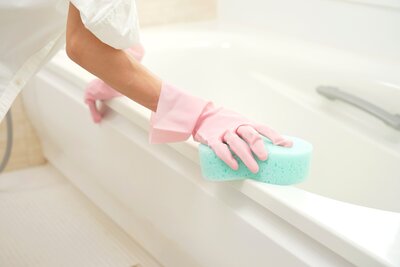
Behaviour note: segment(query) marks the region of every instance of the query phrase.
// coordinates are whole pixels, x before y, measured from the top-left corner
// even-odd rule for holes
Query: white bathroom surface
[[[42,266],[97,266],[113,266],[117,267],[150,266],[144,262],[149,260],[144,251],[104,214],[99,210],[51,165],[47,164],[38,167],[1,174],[0,181],[0,266]],[[156,266],[152,262],[151,266]]]

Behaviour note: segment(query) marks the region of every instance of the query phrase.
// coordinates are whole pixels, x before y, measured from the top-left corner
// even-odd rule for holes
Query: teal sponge
[[[288,185],[301,182],[306,178],[309,169],[312,150],[312,145],[304,140],[294,137],[286,136],[286,138],[293,141],[293,146],[289,148],[275,145],[266,137],[262,136],[265,146],[268,151],[268,158],[265,162],[260,160],[253,154],[259,166],[259,170],[257,174],[252,173],[236,155],[232,152],[235,159],[239,162],[239,167],[236,171],[232,169],[223,161],[217,156],[211,148],[203,144],[199,144],[199,152],[202,174],[205,179],[213,181],[241,180],[248,178],[267,183],[282,185]]]

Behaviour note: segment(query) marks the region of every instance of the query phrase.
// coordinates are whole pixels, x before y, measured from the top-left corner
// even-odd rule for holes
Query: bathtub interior
[[[327,47],[287,40],[250,35],[216,34],[205,32],[168,33],[162,46],[156,46],[155,38],[162,38],[162,33],[149,31],[143,37],[146,53],[143,63],[150,69],[164,79],[196,95],[213,100],[217,104],[233,109],[253,119],[266,124],[284,134],[297,136],[308,140],[314,145],[314,149],[310,174],[307,181],[296,186],[307,191],[338,200],[373,208],[396,212],[400,212],[399,190],[400,186],[400,175],[398,171],[398,165],[400,158],[400,132],[393,129],[366,113],[339,101],[332,102],[318,95],[314,89],[319,85],[329,85],[336,86],[382,107],[392,113],[400,113],[400,77],[394,73],[399,67],[398,63],[376,57],[366,57]]]

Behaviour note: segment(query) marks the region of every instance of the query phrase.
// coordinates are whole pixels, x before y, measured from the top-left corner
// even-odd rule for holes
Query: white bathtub
[[[148,29],[141,34],[147,52],[143,63],[166,80],[197,95],[211,99],[216,103],[235,110],[273,127],[282,133],[298,136],[310,141],[315,146],[310,175],[305,183],[290,187],[276,186],[249,181],[216,183],[205,181],[201,176],[197,154],[197,143],[191,141],[165,145],[149,145],[148,140],[148,119],[151,112],[124,97],[108,101],[106,119],[99,125],[93,124],[82,100],[84,86],[93,77],[70,61],[62,51],[45,67],[23,92],[24,101],[29,115],[40,137],[46,158],[164,266],[192,266],[219,267],[230,266],[400,266],[400,133],[368,114],[338,101],[332,102],[314,92],[317,85],[334,85],[362,97],[394,113],[400,113],[400,77],[396,71],[400,66],[398,62],[371,57],[367,58],[335,49],[263,34],[218,29],[213,23]]]

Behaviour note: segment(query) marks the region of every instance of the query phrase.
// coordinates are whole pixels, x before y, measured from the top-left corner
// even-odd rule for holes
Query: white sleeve
[[[70,0],[71,3],[79,10],[82,21],[86,28],[90,31],[103,42],[117,49],[126,49],[132,47],[134,44],[139,43],[139,27],[136,9],[135,0]]]

